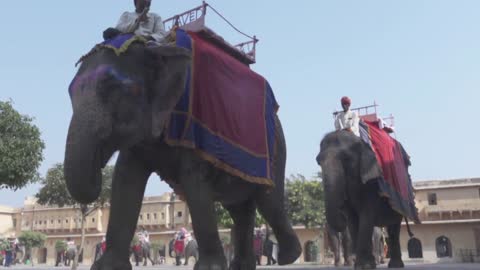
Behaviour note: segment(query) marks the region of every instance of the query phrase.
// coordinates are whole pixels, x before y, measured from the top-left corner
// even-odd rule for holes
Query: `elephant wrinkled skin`
[[[329,132],[322,140],[319,153],[316,159],[322,170],[322,176],[325,189],[325,201],[327,222],[332,229],[339,232],[344,231],[348,227],[352,240],[353,250],[356,255],[355,269],[376,269],[375,259],[372,253],[372,237],[374,226],[386,226],[389,237],[389,248],[391,256],[389,267],[394,268],[404,267],[402,259],[399,239],[402,216],[391,208],[387,200],[379,195],[379,187],[374,178],[365,183],[361,182],[367,175],[371,175],[372,167],[377,165],[376,157],[367,144],[352,133],[347,131]]]
[[[115,152],[119,151],[112,184],[111,211],[106,238],[107,248],[105,255],[90,268],[96,270],[132,270],[129,260],[129,245],[134,234],[148,177],[155,171],[162,178],[175,180],[184,193],[191,215],[193,228],[199,247],[199,260],[193,269],[210,270],[226,270],[226,261],[218,234],[213,201],[220,201],[230,213],[235,223],[234,228],[236,233],[235,258],[229,269],[255,269],[255,260],[252,247],[255,211],[257,207],[272,228],[279,242],[279,264],[292,264],[301,254],[301,247],[284,210],[284,172],[286,156],[286,146],[280,122],[276,117],[276,141],[277,155],[274,161],[276,169],[274,173],[275,188],[271,190],[264,186],[247,182],[217,169],[210,163],[202,159],[191,149],[170,146],[164,143],[161,136],[169,116],[184,90],[187,66],[190,62],[190,53],[182,48],[167,46],[151,48],[140,44],[132,44],[128,51],[118,56],[111,50],[101,49],[84,59],[70,90],[73,112],[67,139],[65,159],[65,175],[68,188],[72,196],[81,203],[89,203],[96,199],[100,191],[101,170]]]

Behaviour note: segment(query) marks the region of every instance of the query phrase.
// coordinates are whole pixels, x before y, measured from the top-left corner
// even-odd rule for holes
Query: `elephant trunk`
[[[68,190],[70,194],[74,199],[83,204],[89,204],[96,200],[100,195],[102,183],[101,169],[102,165],[102,152],[99,141],[96,137],[94,131],[85,122],[85,117],[79,117],[74,114],[71,121],[68,133],[64,165],[64,173]]]
[[[344,210],[346,197],[346,180],[342,170],[343,168],[342,164],[334,158],[322,162],[323,181],[325,188],[325,202],[326,216],[328,224],[331,228],[338,232],[341,232],[345,230],[347,225],[347,218]]]

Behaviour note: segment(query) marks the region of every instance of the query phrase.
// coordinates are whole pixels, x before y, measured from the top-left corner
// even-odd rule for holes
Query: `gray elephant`
[[[185,247],[183,253],[181,254],[177,254],[174,247],[175,239],[172,239],[169,243],[169,256],[172,258],[176,257],[176,264],[180,266],[180,259],[183,257],[185,260],[184,265],[188,265],[188,260],[189,262],[190,257],[193,257],[197,262],[199,258],[198,245],[197,241],[194,239],[190,240]]]
[[[156,265],[151,257],[151,250],[150,245],[149,243],[140,241],[140,242],[131,249],[132,254],[133,254],[136,266],[139,266],[139,262],[143,260],[143,266],[147,266],[148,260],[150,261],[152,265]]]
[[[343,254],[344,262],[344,266],[349,266],[353,265],[352,243],[349,231],[346,228],[343,232],[338,232],[334,230],[327,224],[326,229],[329,245],[334,255],[334,265],[338,267],[340,264],[340,254]]]
[[[372,175],[379,175],[372,170],[378,169],[377,162],[375,155],[368,145],[352,133],[347,131],[330,132],[321,140],[320,152],[317,156],[317,163],[321,166],[325,191],[326,216],[329,225],[336,231],[344,231],[348,226],[352,239],[353,249],[356,256],[355,269],[374,269],[376,265],[372,250],[372,234],[375,226],[386,226],[389,237],[389,247],[391,258],[388,267],[393,268],[400,268],[405,266],[402,260],[399,237],[402,215],[392,209],[387,200],[379,195],[379,187],[375,179],[370,180]]]
[[[64,265],[66,266],[70,266],[70,265],[75,258],[77,254],[77,249],[75,248],[68,248],[65,253],[64,260]]]
[[[235,257],[229,269],[255,269],[255,259],[252,246],[255,212],[256,207],[272,228],[279,243],[278,263],[282,265],[293,263],[301,254],[301,246],[284,209],[284,173],[286,157],[286,147],[280,120],[275,115],[275,145],[276,153],[271,162],[275,164],[273,188],[248,182],[219,169],[198,155],[194,150],[184,147],[167,145],[162,136],[169,117],[184,91],[188,66],[191,62],[190,51],[175,46],[149,47],[140,42],[131,44],[126,51],[118,56],[112,49],[98,47],[82,59],[82,63],[69,90],[73,109],[73,113],[67,137],[65,159],[65,176],[69,193],[80,203],[88,204],[97,199],[101,190],[101,171],[115,152],[119,151],[113,178],[110,214],[106,238],[107,249],[104,255],[92,266],[91,270],[131,270],[129,259],[129,246],[135,231],[147,181],[152,173],[156,172],[163,179],[173,180],[183,192],[190,212],[199,250],[199,258],[194,269],[226,269],[227,265],[219,236],[214,209],[214,201],[220,201],[229,212],[235,222]]]

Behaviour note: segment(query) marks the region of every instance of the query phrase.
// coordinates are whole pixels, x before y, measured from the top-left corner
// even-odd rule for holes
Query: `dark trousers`
[[[261,260],[262,256],[260,255],[256,255],[256,259],[257,265],[261,265]]]
[[[12,251],[6,251],[5,260],[5,266],[7,267],[11,265],[13,259],[13,255]]]

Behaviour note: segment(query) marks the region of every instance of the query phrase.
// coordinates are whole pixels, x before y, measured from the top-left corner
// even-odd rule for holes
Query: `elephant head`
[[[170,114],[184,91],[188,65],[190,61],[190,52],[185,49],[171,46],[149,47],[142,43],[133,43],[124,54],[117,55],[113,50],[106,48],[100,48],[92,51],[83,61],[69,89],[73,112],[67,137],[65,159],[65,176],[68,189],[73,198],[82,203],[89,203],[97,199],[101,190],[101,171],[115,151],[129,148],[146,140],[158,138],[161,134]]]
[[[320,143],[320,152],[317,156],[316,160],[322,169],[322,175],[325,191],[325,201],[327,222],[335,231],[340,232],[344,231],[347,225],[346,205],[348,188],[350,181],[356,181],[359,183],[365,183],[369,180],[379,177],[381,174],[375,155],[366,143],[352,133],[347,131],[338,131],[327,134]]]

